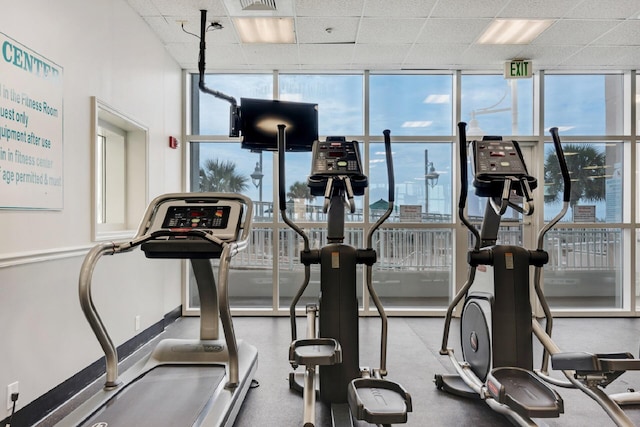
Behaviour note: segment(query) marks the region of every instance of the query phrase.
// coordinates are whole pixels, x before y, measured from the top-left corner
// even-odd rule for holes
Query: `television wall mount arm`
[[[199,89],[203,92],[211,95],[217,98],[225,100],[231,104],[230,109],[230,124],[229,137],[235,137],[239,136],[239,109],[237,100],[233,97],[207,87],[204,80],[205,68],[205,61],[206,41],[205,37],[207,29],[207,22],[206,18],[207,14],[207,10],[203,9],[201,11],[200,37],[198,66],[199,72]]]

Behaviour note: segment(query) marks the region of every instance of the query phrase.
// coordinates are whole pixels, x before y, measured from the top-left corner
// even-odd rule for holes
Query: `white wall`
[[[168,135],[181,135],[181,70],[140,17],[135,14],[124,0],[28,0],[12,3],[0,13],[0,31],[64,68],[64,208],[60,211],[20,211],[0,210],[0,387],[0,402],[5,402],[6,384],[20,381],[19,409],[99,358],[101,351],[80,310],[77,295],[78,272],[85,252],[92,244],[91,96],[95,96],[149,128],[149,200],[159,194],[181,190],[181,152],[168,148]],[[180,265],[178,261],[146,260],[140,250],[129,254],[103,258],[96,269],[94,278],[95,302],[108,328],[112,328],[114,342],[118,345],[134,336],[134,316],[141,315],[143,329],[162,319],[164,314],[180,305]],[[4,410],[0,410],[0,419],[5,418]]]

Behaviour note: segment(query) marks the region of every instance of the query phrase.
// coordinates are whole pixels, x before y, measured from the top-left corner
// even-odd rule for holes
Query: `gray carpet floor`
[[[389,319],[388,378],[402,384],[412,396],[413,412],[409,414],[408,426],[511,426],[506,418],[492,411],[482,401],[460,398],[437,390],[433,381],[435,373],[454,373],[448,358],[439,354],[442,332],[443,318],[399,318]],[[249,391],[235,424],[236,427],[281,427],[302,425],[302,397],[288,388],[288,374],[291,368],[288,362],[288,349],[290,340],[289,319],[272,317],[235,317],[235,328],[237,336],[255,345],[260,353],[256,378],[260,386]],[[628,351],[636,355],[640,341],[640,319],[613,318],[601,319],[579,319],[561,318],[555,320],[554,340],[563,350],[599,352]],[[615,425],[600,407],[580,391],[569,389],[556,389],[564,400],[565,412],[560,418],[536,419],[539,426],[611,426]],[[360,350],[361,366],[377,367],[379,363],[379,338],[380,320],[376,318],[362,318],[360,324]],[[198,318],[182,318],[171,325],[161,337],[198,337]],[[619,392],[640,386],[640,372],[628,372],[608,387],[608,391]],[[317,426],[331,426],[329,410],[319,403],[317,413]],[[47,427],[77,403],[73,401],[52,416],[40,423],[37,427]],[[640,426],[640,408],[626,410],[636,424]],[[452,327],[451,347],[457,348],[457,324]],[[299,318],[299,333],[303,333],[304,318]],[[135,356],[142,356],[143,350]],[[81,395],[75,401],[83,400]]]

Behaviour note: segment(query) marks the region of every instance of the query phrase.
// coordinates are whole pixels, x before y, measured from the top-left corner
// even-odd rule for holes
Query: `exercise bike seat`
[[[394,382],[388,380],[377,378],[359,378],[351,381],[348,387],[348,401],[352,412],[355,416],[357,420],[362,420],[372,424],[379,424],[386,425],[407,422],[407,413],[412,411],[412,407],[411,398],[408,392],[400,385]]]

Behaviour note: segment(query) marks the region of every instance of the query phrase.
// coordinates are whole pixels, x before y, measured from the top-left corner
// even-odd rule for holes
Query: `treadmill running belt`
[[[84,426],[102,425],[111,427],[176,426],[192,426],[224,377],[225,369],[221,366],[174,366],[158,366],[138,380],[132,383],[119,393],[82,424]]]

